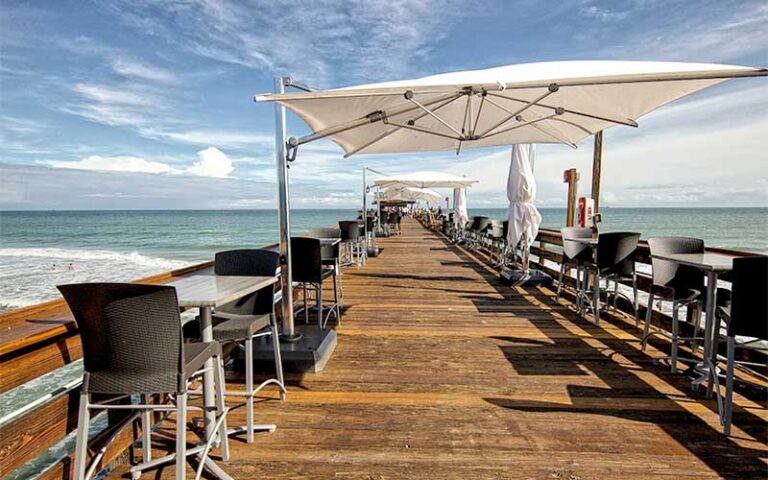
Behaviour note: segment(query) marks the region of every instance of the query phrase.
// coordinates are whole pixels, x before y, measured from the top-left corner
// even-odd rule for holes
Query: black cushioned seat
[[[269,327],[271,323],[269,314],[255,315],[247,315],[225,312],[216,312],[213,317],[215,324],[213,331],[214,339],[218,341],[235,341],[244,339],[257,333]]]

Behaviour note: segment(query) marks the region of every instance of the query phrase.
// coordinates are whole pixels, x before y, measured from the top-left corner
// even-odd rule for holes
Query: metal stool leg
[[[254,439],[253,424],[254,426],[253,410],[254,404],[253,393],[254,384],[253,347],[253,338],[250,337],[245,340],[245,378],[246,410],[246,424],[247,428],[246,433],[246,439],[247,443],[253,443]]]
[[[671,373],[677,373],[677,361],[678,349],[679,337],[678,330],[679,326],[678,322],[679,306],[677,301],[673,299],[672,333],[671,356]]]
[[[596,270],[594,275],[593,294],[593,312],[595,320],[596,325],[599,325],[600,321],[600,308],[599,306],[600,300],[599,296],[600,292],[600,276],[598,271]]]
[[[74,480],[84,480],[85,478],[87,455],[87,447],[90,417],[89,403],[90,395],[86,394],[80,394],[80,400],[78,422],[76,438],[76,443],[74,463]]]
[[[277,321],[273,312],[271,315],[271,324],[272,338],[274,357],[276,368],[276,374],[279,382],[283,387],[280,391],[280,400],[285,400],[286,396],[284,388],[284,377],[281,356],[279,337],[279,331]]]
[[[652,317],[654,296],[651,292],[649,296],[644,327],[643,332],[643,336],[641,342],[641,350],[645,351],[650,334],[650,326]]]
[[[187,393],[179,393],[177,396],[177,406],[176,411],[177,415],[176,424],[176,480],[185,480],[186,476],[186,443],[187,399]]]
[[[317,309],[318,314],[317,319],[319,328],[324,330],[324,325],[323,318],[324,320],[323,309],[323,290],[322,279],[317,287]]]
[[[225,461],[230,458],[228,438],[228,429],[226,416],[228,412],[225,403],[225,379],[223,369],[223,359],[217,356],[214,360],[214,381],[216,385],[216,407],[218,415],[224,417],[219,420],[220,421],[218,432],[222,459]],[[251,354],[252,357],[252,349]]]
[[[141,413],[142,422],[141,420],[142,436],[142,454],[143,462],[150,462],[152,458],[152,446],[151,442],[152,424],[152,413],[150,410],[146,410]],[[145,394],[141,394],[141,400],[142,404],[149,405],[149,396]]]

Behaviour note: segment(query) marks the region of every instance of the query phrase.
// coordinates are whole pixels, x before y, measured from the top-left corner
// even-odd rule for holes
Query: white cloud
[[[178,173],[178,170],[166,164],[147,160],[139,157],[125,156],[111,156],[107,157],[94,155],[82,159],[78,161],[48,161],[43,163],[55,168],[123,172],[160,173]]]
[[[93,155],[74,161],[49,160],[40,163],[58,169],[70,169],[132,173],[161,174],[190,174],[195,176],[217,178],[227,178],[234,169],[233,160],[216,147],[209,147],[197,153],[197,160],[190,166],[185,168],[172,166],[166,163],[148,160],[144,158],[133,156],[107,156]],[[178,161],[177,157],[174,162]]]
[[[168,70],[158,67],[134,61],[123,59],[119,59],[114,62],[112,67],[115,72],[124,76],[144,80],[163,83],[174,83],[176,79],[173,73]]]
[[[148,94],[130,90],[132,89],[116,86],[79,83],[75,85],[74,90],[86,98],[93,101],[104,104],[121,104],[139,106],[146,106],[156,104],[157,98]]]
[[[451,25],[461,17],[477,11],[471,2],[456,0],[395,0],[384,2],[302,2],[294,8],[287,8],[280,2],[260,0],[250,3],[222,0],[204,0],[186,3],[153,3],[152,8],[165,9],[163,21],[147,19],[145,1],[117,1],[109,7],[126,23],[144,32],[160,33],[173,41],[184,38],[183,46],[196,54],[223,62],[273,71],[286,71],[321,85],[336,79],[338,75],[331,62],[345,63],[344,79],[350,80],[393,78],[412,72],[411,68],[422,64],[436,44],[449,32]]]
[[[768,5],[765,1],[745,2],[735,9],[731,3],[711,3],[700,9],[701,15],[690,15],[686,18],[670,23],[669,19],[662,19],[639,31],[625,33],[622,42],[608,44],[602,48],[602,54],[617,58],[647,58],[657,60],[697,61],[729,61],[754,55],[765,57],[765,46],[768,41]],[[658,10],[658,5],[648,5],[649,9]]]
[[[193,164],[188,170],[193,175],[218,178],[226,178],[234,169],[232,162],[222,151],[214,147],[209,147],[198,152],[198,161]]]
[[[271,146],[274,142],[274,136],[256,132],[231,131],[217,130],[208,130],[166,131],[153,128],[142,128],[139,133],[146,137],[170,140],[181,143],[200,145],[210,145],[214,144],[227,148],[236,148],[253,147],[258,145],[263,146]]]

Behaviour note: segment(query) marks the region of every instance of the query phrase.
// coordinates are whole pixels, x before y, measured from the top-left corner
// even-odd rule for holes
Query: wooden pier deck
[[[764,399],[738,396],[733,437],[727,438],[721,434],[714,400],[705,400],[702,393],[692,392],[687,378],[652,363],[649,353],[641,353],[634,322],[603,322],[599,328],[555,302],[553,293],[545,289],[512,289],[501,284],[486,265],[410,219],[404,219],[402,236],[378,241],[383,253],[363,267],[344,270],[344,311],[336,353],[321,374],[288,375],[289,391],[286,402],[268,398],[257,405],[257,421],[278,424],[277,432],[257,435],[255,445],[231,440],[232,458],[221,465],[236,479],[522,479],[766,478],[766,412]],[[244,424],[244,411],[238,408],[230,416],[230,425]],[[162,473],[163,478],[173,477],[172,466]]]

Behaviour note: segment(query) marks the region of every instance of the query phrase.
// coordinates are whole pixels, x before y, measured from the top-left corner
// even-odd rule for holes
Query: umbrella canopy
[[[524,243],[521,247],[527,251],[537,236],[542,217],[533,203],[536,195],[536,185],[531,166],[535,153],[535,145],[531,144],[513,144],[507,187],[507,196],[509,201],[508,214],[509,224],[507,238],[509,246],[514,249],[522,239]]]
[[[470,186],[478,181],[464,177],[442,172],[423,171],[421,172],[414,172],[398,176],[385,177],[374,180],[374,185],[384,187],[398,185],[406,187],[421,188],[461,188]]]
[[[438,204],[441,199],[441,195],[435,191],[423,188],[408,187],[393,185],[380,192],[380,201],[395,201],[414,202],[422,200],[432,204]]]
[[[467,209],[466,188],[454,188],[454,223],[459,230],[463,229],[469,219]]]
[[[636,126],[640,117],[661,106],[692,93],[735,77],[768,75],[767,69],[727,65],[662,62],[598,61],[566,61],[513,65],[481,70],[449,73],[409,80],[364,85],[348,88],[297,93],[276,93],[256,96],[255,101],[277,101],[300,116],[315,133],[289,142],[294,147],[326,136],[339,145],[347,156],[357,153],[384,153],[445,150],[525,143],[561,143],[574,145],[587,136],[616,125]]]

